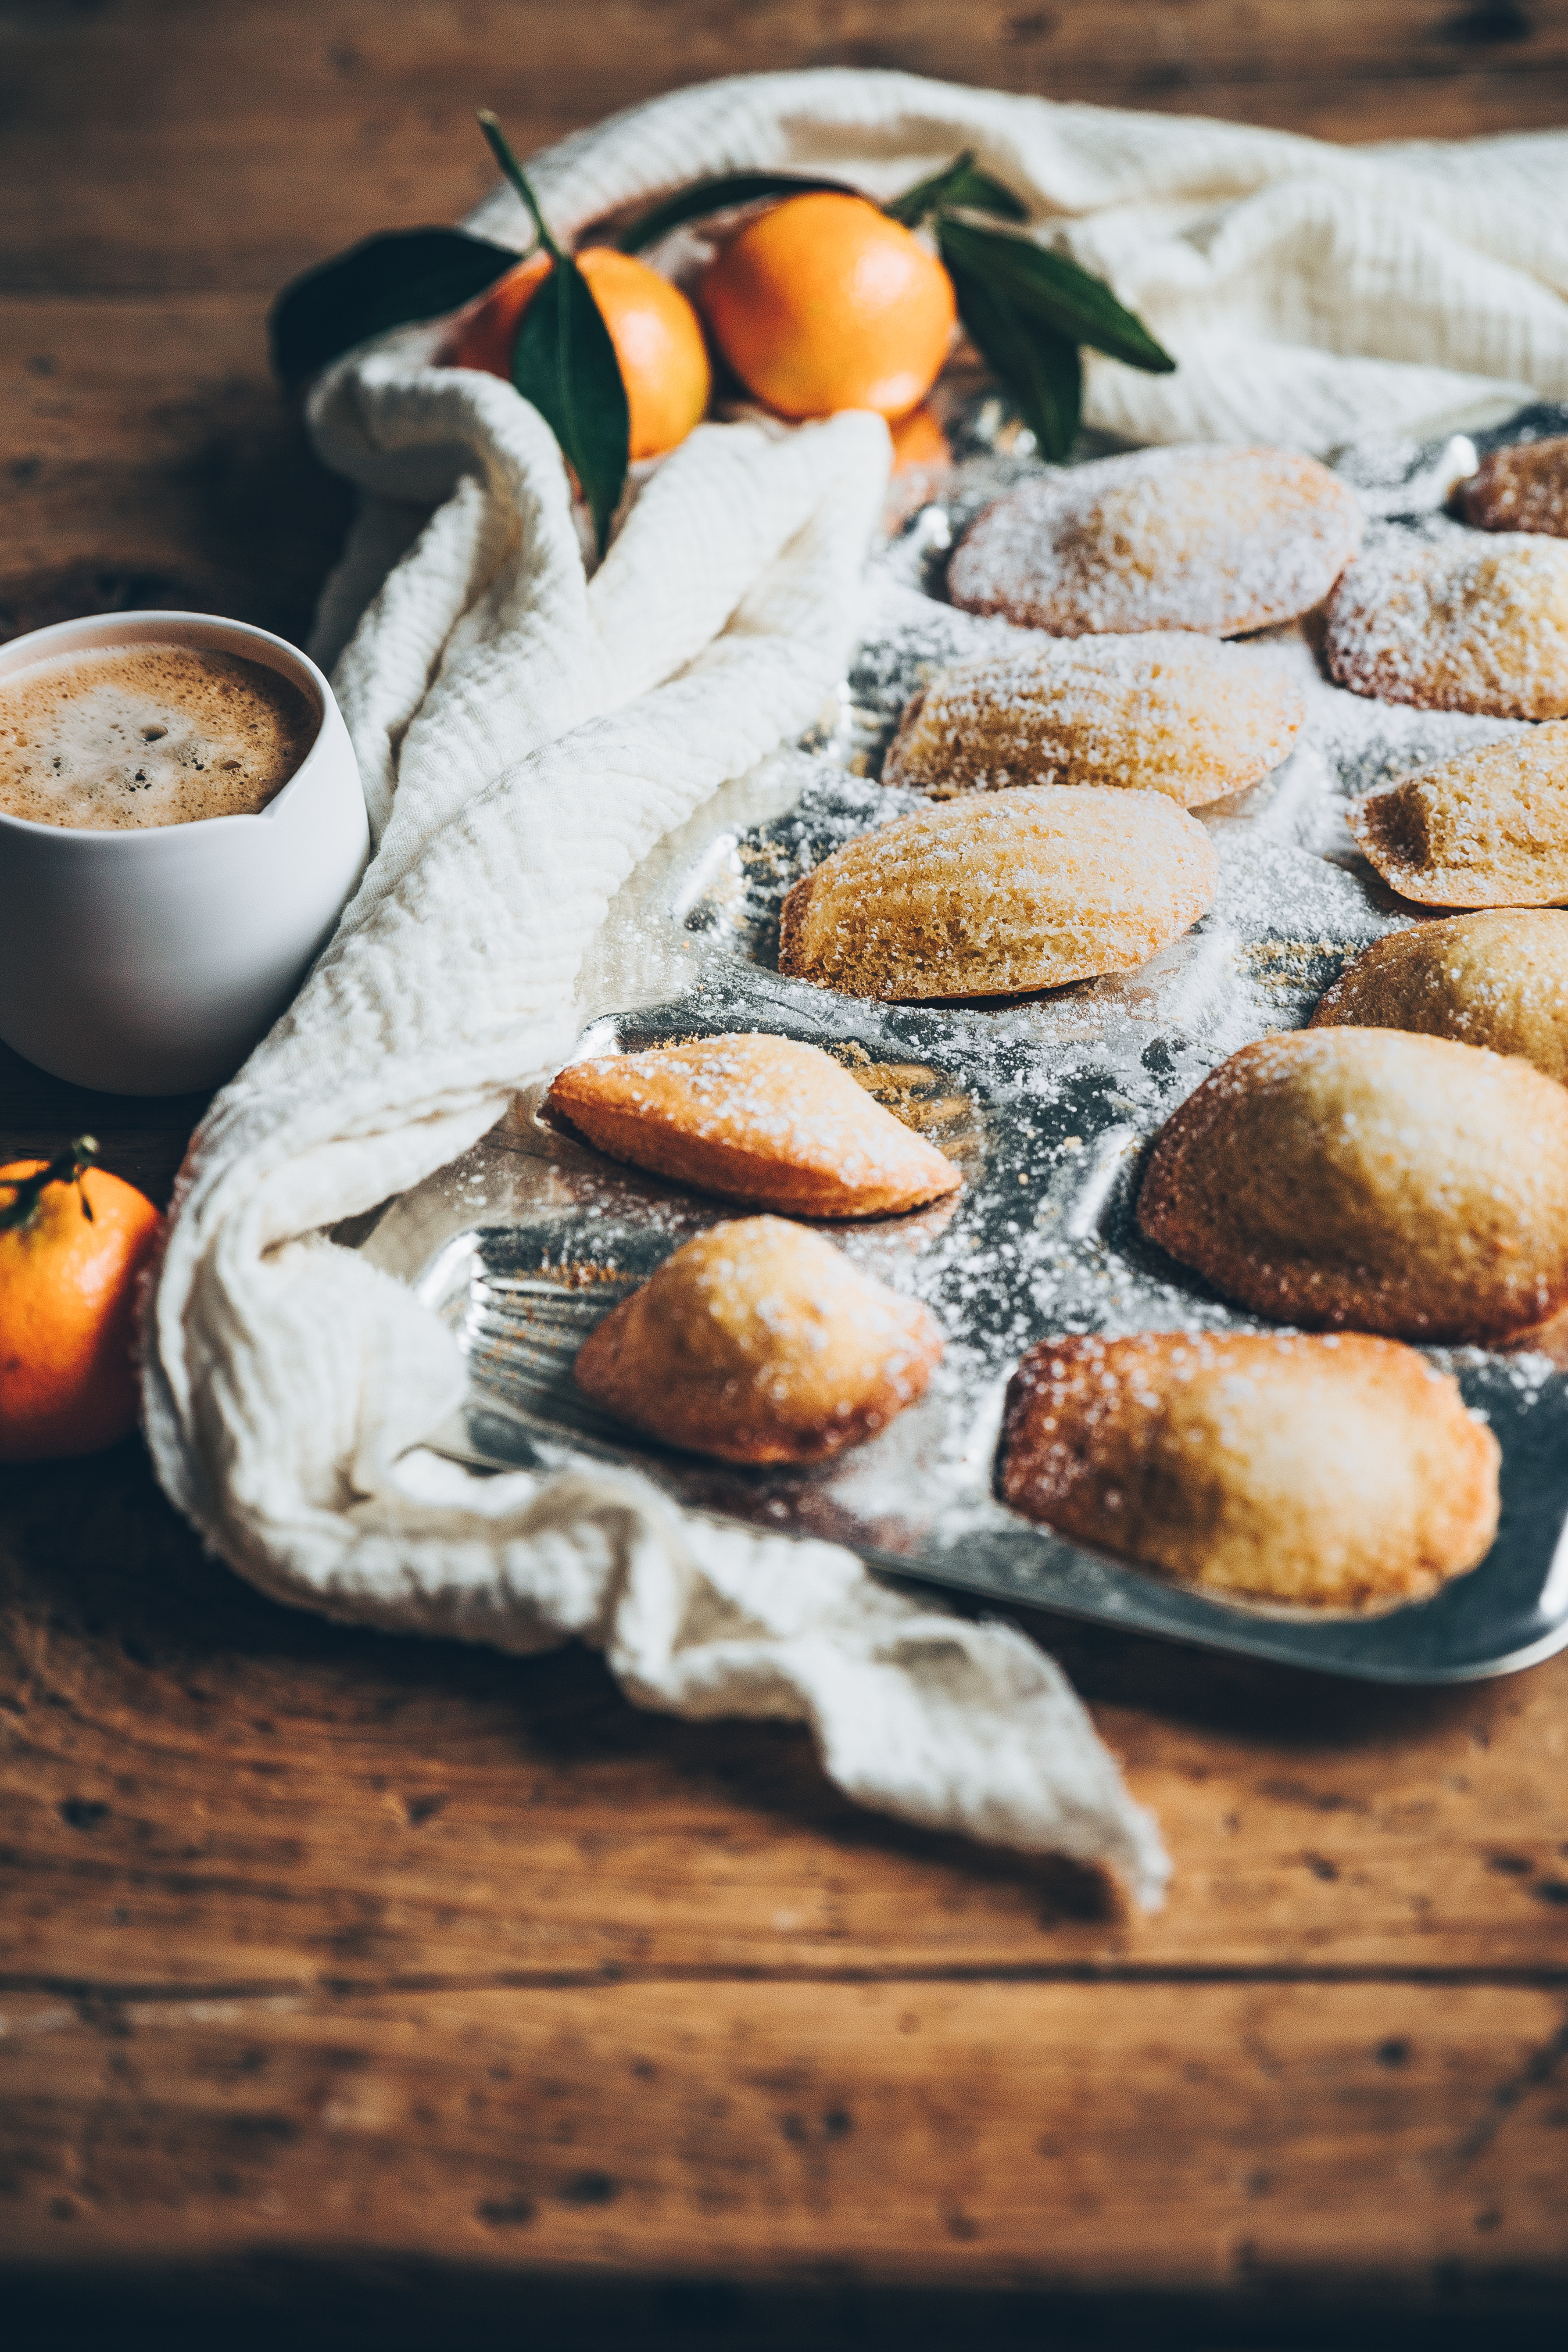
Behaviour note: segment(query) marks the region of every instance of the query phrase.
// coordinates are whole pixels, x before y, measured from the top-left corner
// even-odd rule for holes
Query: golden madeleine
[[[781,916],[780,971],[855,996],[907,1001],[1011,995],[1138,966],[1205,912],[1215,895],[1218,872],[1213,845],[1198,823],[1162,794],[1087,787],[1078,790],[1026,789],[944,802],[859,836],[827,858],[787,894]]]
[[[978,515],[962,538],[948,568],[948,592],[953,604],[1063,635],[1173,630],[1232,636],[1293,619],[1321,602],[1361,543],[1363,514],[1353,493],[1319,461],[1287,450],[1186,444],[1110,457],[1020,481]]]
[[[584,1393],[619,1419],[672,1446],[736,1463],[810,1463],[827,1457],[875,1433],[923,1393],[943,1347],[929,1310],[862,1273],[822,1236],[780,1219],[762,1217],[721,1223],[685,1244],[595,1328],[578,1353],[574,1374]]]
[[[1568,902],[1568,720],[1547,721],[1519,738],[1467,751],[1363,797],[1346,810],[1346,824],[1363,852],[1390,887],[1415,902],[1448,907],[1542,906]]]
[[[1294,1606],[1370,1612],[1426,1597],[1485,1558],[1498,1528],[1500,1449],[1489,1428],[1465,1407],[1457,1382],[1407,1346],[1362,1335],[1163,1332],[1115,1339],[1083,1336],[1045,1339],[1025,1357],[1009,1388],[997,1482],[1004,1499],[1028,1517],[1213,1592]]]
[[[1489,456],[1460,490],[1460,507],[1467,521],[1487,530],[1531,532],[1568,539],[1568,436],[1558,436],[1500,449]]]
[[[1500,1055],[1520,1056],[1559,1084],[1568,1085],[1568,912],[1505,908],[1454,917],[1387,934],[1364,950],[1321,1001],[1309,1025],[1388,1029],[1449,1038]]]
[[[1542,1322],[1568,1299],[1568,1093],[1521,1061],[1442,1038],[1379,1029],[1327,1027],[1269,1037],[1243,1048],[1211,1074],[1162,1129],[1140,1194],[1137,1215],[1143,1233],[1229,1297],[1257,1311],[1310,1328],[1346,1327],[1428,1341],[1495,1339]]]
[[[1357,560],[1340,580],[1328,604],[1323,651],[1335,681],[1357,694],[1421,708],[1539,721],[1568,716],[1568,548],[1548,538],[1520,533],[1476,536],[1456,531],[1432,541],[1400,532]]]
[[[593,1144],[619,1160],[729,1198],[815,1218],[868,1217],[902,1212],[957,1190],[961,1174],[944,1156],[889,1112],[834,1059],[817,1048],[781,1037],[753,1033],[715,1036],[631,1055],[598,1056],[568,1066],[552,1083],[548,1100]]]
[[[910,700],[884,765],[882,782],[924,790],[934,800],[969,791],[1049,785],[1113,787],[1162,793],[1184,806],[1198,805],[1253,785],[1289,755],[1304,719],[1305,700],[1281,663],[1193,634],[1168,631],[1049,641],[982,655],[941,672]]]

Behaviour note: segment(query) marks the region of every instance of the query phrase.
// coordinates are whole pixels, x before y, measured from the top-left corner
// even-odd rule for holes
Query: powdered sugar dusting
[[[1173,629],[1226,636],[1258,630],[1296,617],[1321,603],[1359,545],[1363,520],[1354,495],[1318,461],[1286,452],[1190,445],[1118,457],[1023,481],[986,509],[966,532],[949,566],[948,589],[953,604],[1065,635]]]
[[[857,995],[921,999],[1013,994],[1135,966],[1189,926],[1213,899],[1215,858],[1199,825],[1162,796],[1086,788],[1068,792],[1021,790],[932,805],[848,844],[791,894],[783,909],[781,969]]]
[[[1568,545],[1527,533],[1476,533],[1436,523],[1422,534],[1388,530],[1373,539],[1341,580],[1329,604],[1325,641],[1327,659],[1336,680],[1361,695],[1429,709],[1531,720],[1568,716]]]
[[[1167,631],[1032,643],[988,651],[938,673],[908,707],[883,768],[884,777],[940,797],[967,790],[1043,784],[1104,786],[1161,792],[1188,806],[1247,788],[1285,759],[1301,725],[1304,698],[1280,661],[1250,662],[1240,649],[1193,635]]]
[[[1538,532],[1568,539],[1568,436],[1556,435],[1520,446],[1497,450],[1482,463],[1466,487],[1461,501],[1467,520],[1488,530]]]
[[[601,1148],[633,1161],[733,1196],[820,1214],[870,1214],[910,1207],[952,1188],[959,1179],[945,1160],[888,1111],[839,1064],[811,1045],[755,1033],[696,1040],[657,1052],[581,1060],[562,1073],[552,1090],[551,1103]]]
[[[1545,1355],[1430,1349],[1500,1430],[1524,1512],[1483,1572],[1423,1609],[1376,1622],[1282,1625],[1253,1607],[1204,1601],[1022,1522],[997,1501],[993,1485],[1005,1381],[1026,1350],[1048,1334],[1236,1331],[1258,1324],[1200,1286],[1141,1234],[1133,1213],[1151,1139],[1184,1098],[1237,1046],[1300,1025],[1361,949],[1411,924],[1354,847],[1344,814],[1358,794],[1468,747],[1516,738],[1512,722],[1369,700],[1328,682],[1299,629],[1226,648],[1227,660],[1285,671],[1306,713],[1290,754],[1253,787],[1199,811],[1217,864],[1212,909],[1135,969],[1012,1000],[927,1005],[849,996],[778,971],[778,912],[786,891],[836,850],[929,806],[913,793],[872,782],[907,701],[955,661],[1041,644],[1037,634],[941,601],[945,549],[999,472],[969,460],[872,562],[864,590],[859,646],[809,751],[783,753],[719,803],[677,868],[653,867],[636,923],[681,948],[685,977],[651,954],[642,1013],[618,1013],[583,1041],[589,1053],[760,1028],[810,1041],[871,1068],[924,1072],[945,1113],[931,1139],[964,1170],[965,1189],[909,1216],[835,1230],[846,1257],[931,1309],[947,1344],[927,1394],[868,1443],[817,1471],[731,1471],[643,1444],[594,1413],[570,1380],[574,1351],[604,1307],[725,1210],[712,1200],[552,1139],[542,1161],[510,1130],[397,1206],[377,1234],[388,1263],[429,1269],[425,1292],[452,1320],[470,1361],[475,1389],[460,1445],[543,1467],[627,1458],[689,1507],[848,1544],[868,1557],[984,1593],[1356,1672],[1479,1670],[1539,1639],[1536,1603],[1568,1504],[1568,1389]],[[1383,511],[1403,511],[1401,481],[1432,457],[1415,449],[1377,475]]]
[[[1405,897],[1438,907],[1555,906],[1568,901],[1568,721],[1544,722],[1523,737],[1459,755],[1366,797],[1349,813],[1350,830],[1379,872]]]

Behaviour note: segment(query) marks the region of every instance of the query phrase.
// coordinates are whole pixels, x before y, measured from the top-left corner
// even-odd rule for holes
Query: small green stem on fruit
[[[562,257],[561,248],[552,235],[537,201],[494,112],[487,109],[478,110],[478,121],[502,173],[524,204],[533,221],[539,240],[552,257],[559,261]]]
[[[76,1183],[83,1214],[90,1223],[95,1217],[82,1181],[86,1170],[97,1162],[100,1147],[95,1138],[84,1135],[74,1139],[43,1168],[22,1179],[0,1178],[0,1183],[11,1187],[12,1198],[0,1211],[0,1232],[24,1228],[36,1213],[45,1190],[52,1183]]]

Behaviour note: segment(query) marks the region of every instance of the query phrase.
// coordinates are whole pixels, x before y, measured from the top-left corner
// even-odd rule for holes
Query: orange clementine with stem
[[[698,300],[716,345],[742,383],[764,404],[789,418],[804,418],[861,406],[900,419],[924,400],[946,356],[956,318],[955,294],[947,271],[911,232],[863,197],[816,191],[780,202],[742,226],[709,266],[699,289]]]
[[[138,1277],[151,1257],[163,1222],[151,1202],[135,1188],[92,1165],[99,1147],[83,1136],[48,1162],[27,1159],[0,1168],[0,1461],[16,1462],[91,1453],[120,1440],[136,1424],[138,1389],[133,1358]]]
[[[664,455],[685,438],[705,414],[710,392],[710,365],[699,317],[686,295],[649,266],[609,247],[591,247],[574,257],[609,332],[627,396],[630,426],[629,457],[632,461]],[[458,319],[440,355],[446,364],[483,370],[510,381],[512,349],[524,311],[554,265],[547,254],[524,260]]]

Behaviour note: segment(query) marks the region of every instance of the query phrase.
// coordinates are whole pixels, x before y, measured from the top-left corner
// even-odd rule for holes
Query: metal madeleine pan
[[[968,511],[1031,463],[995,402],[970,400],[952,433],[962,462],[894,531],[870,568],[861,642],[838,698],[804,745],[710,806],[647,870],[621,912],[664,999],[591,1024],[577,1051],[597,1054],[719,1031],[765,1029],[822,1046],[962,1165],[963,1192],[909,1217],[822,1228],[867,1270],[926,1299],[947,1334],[947,1354],[926,1397],[867,1444],[814,1467],[738,1468],[671,1453],[612,1423],[574,1390],[571,1363],[594,1323],[693,1231],[743,1211],[609,1161],[525,1099],[467,1155],[388,1205],[361,1245],[374,1263],[410,1282],[455,1332],[469,1370],[465,1408],[431,1443],[470,1464],[552,1471],[587,1461],[634,1465],[683,1507],[785,1535],[836,1540],[901,1577],[1287,1664],[1382,1682],[1455,1682],[1521,1668],[1568,1643],[1568,1380],[1542,1352],[1438,1351],[1502,1445],[1502,1524],[1488,1559],[1433,1599],[1373,1616],[1285,1610],[1211,1598],[1026,1522],[996,1500],[992,1484],[1003,1391],[1023,1349],[1053,1331],[1255,1328],[1142,1238],[1131,1213],[1148,1139],[1204,1073],[1247,1039],[1304,1022],[1322,990],[1371,938],[1411,919],[1355,853],[1342,816],[1347,796],[1510,726],[1366,702],[1325,686],[1300,630],[1271,632],[1258,654],[1293,662],[1310,699],[1305,738],[1284,765],[1248,794],[1194,812],[1215,839],[1223,878],[1212,912],[1138,971],[995,1005],[889,1006],[845,998],[778,974],[777,910],[785,888],[842,841],[918,803],[874,779],[900,709],[932,667],[1009,633],[941,601],[943,553]],[[1342,461],[1383,529],[1452,530],[1438,503],[1475,457],[1463,439],[1436,445],[1363,446]],[[1568,411],[1533,409],[1476,444],[1568,429]]]

